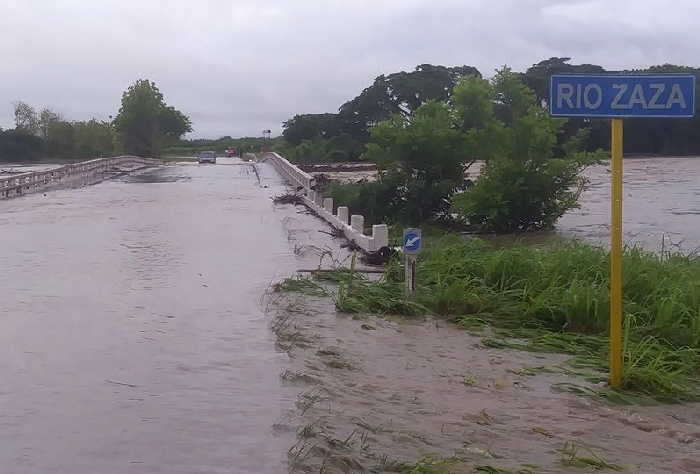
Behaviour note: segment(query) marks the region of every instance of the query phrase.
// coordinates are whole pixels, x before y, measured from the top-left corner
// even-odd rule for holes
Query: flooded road
[[[298,268],[283,225],[285,211],[296,215],[295,209],[275,210],[268,199],[283,188],[273,170],[258,164],[264,185],[260,186],[251,165],[223,159],[228,166],[180,165],[163,167],[118,180],[76,190],[63,190],[0,202],[0,470],[3,474],[46,473],[267,473],[286,472],[286,456],[292,434],[274,433],[272,427],[294,397],[280,382],[279,375],[287,356],[277,352],[259,299],[272,281],[291,274]]]
[[[624,173],[623,222],[625,243],[629,245],[637,244],[649,250],[681,250],[685,252],[692,252],[700,248],[700,157],[624,158]],[[609,240],[610,202],[610,181],[609,164],[592,167],[585,172],[591,183],[580,199],[581,208],[565,215],[557,224],[557,228],[561,233],[588,241],[607,244]]]
[[[290,446],[293,464],[326,463],[327,454],[338,448],[337,470],[357,463],[389,470],[392,461],[414,460],[429,451],[448,456],[458,452],[472,463],[486,464],[505,457],[509,469],[539,458],[545,472],[564,472],[557,467],[561,445],[576,438],[637,472],[657,472],[666,461],[659,452],[677,452],[671,472],[699,472],[700,466],[692,455],[700,411],[683,406],[684,418],[674,409],[611,411],[569,394],[553,394],[549,386],[562,382],[562,375],[526,375],[527,367],[561,363],[559,356],[511,354],[484,347],[461,329],[431,321],[404,323],[337,317],[331,300],[309,305],[305,298],[280,307],[287,339],[271,332],[268,308],[262,299],[270,283],[331,258],[347,263],[347,256],[333,242],[333,257],[324,254],[329,239],[321,222],[291,206],[272,206],[269,199],[284,188],[274,170],[258,165],[262,186],[251,165],[223,158],[217,166],[186,164],[171,165],[76,190],[62,190],[0,202],[0,474],[59,473],[286,473]],[[700,246],[700,159],[626,159],[625,239],[656,250],[664,237],[668,248],[690,250]],[[592,183],[582,200],[582,208],[562,218],[559,232],[591,241],[608,242],[609,176],[604,165],[587,170]],[[288,354],[280,352],[280,340],[297,346]],[[580,413],[580,422],[566,425],[572,412]],[[605,443],[613,439],[628,441],[610,449]],[[326,440],[330,450],[324,454],[318,440]],[[300,320],[290,327],[287,312]],[[647,446],[662,446],[649,454]]]

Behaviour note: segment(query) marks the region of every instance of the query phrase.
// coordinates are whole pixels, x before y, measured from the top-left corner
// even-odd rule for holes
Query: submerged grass
[[[327,296],[328,294],[327,290],[321,285],[315,281],[309,278],[299,277],[291,277],[276,283],[272,287],[273,291],[278,292],[295,292],[305,294],[311,296]]]
[[[418,300],[436,313],[455,316],[464,327],[472,327],[487,322],[497,327],[502,338],[487,340],[487,344],[536,351],[572,353],[578,357],[573,362],[603,370],[607,368],[609,309],[609,253],[603,249],[580,243],[569,243],[548,247],[527,247],[495,248],[482,241],[448,238],[426,252],[420,264],[419,275],[422,286]],[[700,369],[700,262],[696,257],[670,253],[654,254],[635,248],[627,248],[623,257],[625,309],[624,388],[666,401],[698,399],[696,379]],[[523,343],[512,343],[513,339],[521,339]]]
[[[442,458],[432,455],[427,455],[414,465],[401,470],[402,473],[407,474],[450,474],[454,472],[453,468],[460,464],[460,460],[455,458]]]
[[[608,462],[590,448],[576,441],[568,441],[560,451],[562,455],[561,461],[564,466],[581,468],[594,471],[607,470],[621,471],[625,469],[621,466],[614,464]],[[579,454],[583,451],[583,455]]]
[[[325,277],[340,284],[335,297],[337,307],[344,312],[415,315],[431,313],[451,317],[467,329],[488,325],[496,327],[496,336],[483,340],[486,345],[534,351],[569,353],[575,355],[574,365],[607,370],[609,307],[609,253],[604,249],[580,243],[570,242],[545,247],[519,246],[496,248],[479,239],[464,240],[454,234],[443,238],[426,250],[419,260],[418,275],[419,288],[414,300],[403,298],[402,268],[396,261],[390,264],[382,280],[373,282],[358,278],[346,270]],[[700,261],[697,257],[665,252],[656,255],[637,248],[627,248],[623,255],[625,324],[624,371],[623,388],[664,401],[700,399],[696,381],[700,372]]]
[[[319,274],[313,279],[294,278],[280,283],[274,289],[297,291],[322,296],[328,291],[317,279],[322,278],[338,285],[334,295],[337,308],[343,312],[410,315],[436,314],[450,317],[467,329],[490,325],[496,329],[496,336],[484,339],[487,346],[573,354],[575,366],[607,370],[609,309],[609,253],[604,249],[576,242],[569,242],[543,247],[521,246],[497,248],[479,239],[465,240],[454,234],[441,238],[421,255],[418,268],[418,289],[415,299],[404,299],[402,282],[403,270],[398,261],[391,262],[381,281],[370,281],[347,269]],[[700,371],[700,261],[697,257],[665,252],[656,255],[637,248],[626,248],[623,258],[624,279],[625,338],[623,388],[664,401],[693,400],[700,399],[697,382]]]

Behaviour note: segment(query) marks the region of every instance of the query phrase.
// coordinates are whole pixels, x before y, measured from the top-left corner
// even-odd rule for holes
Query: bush
[[[551,118],[543,108],[535,103],[535,96],[509,69],[503,68],[490,83],[476,78],[467,78],[456,87],[454,101],[468,130],[469,155],[487,161],[474,186],[454,198],[453,210],[467,223],[481,230],[507,232],[552,228],[559,217],[577,205],[578,198],[586,183],[580,172],[587,166],[604,158],[603,152],[588,153],[580,151],[587,136],[583,131],[560,146],[556,139],[566,121]]]
[[[399,213],[402,204],[399,199],[398,184],[394,178],[390,176],[375,182],[364,182],[348,184],[331,183],[327,191],[329,196],[333,198],[335,206],[347,206],[353,214],[362,214],[368,223],[392,222]]]
[[[450,209],[450,199],[455,189],[464,184],[465,135],[458,130],[454,115],[448,103],[428,102],[420,106],[412,116],[395,115],[389,120],[378,124],[371,129],[372,142],[368,144],[366,158],[377,163],[383,171],[378,179],[388,187],[395,186],[395,197],[391,220],[411,224],[418,224],[436,217],[444,217]]]
[[[566,212],[578,206],[578,199],[587,182],[579,173],[590,162],[584,155],[584,159],[561,159],[543,157],[539,160],[521,160],[506,157],[489,162],[482,169],[482,173],[473,186],[454,198],[453,209],[469,224],[480,230],[503,232],[526,231],[552,228],[558,219]]]
[[[5,131],[0,131],[0,160],[11,162],[16,161],[28,161],[42,159],[45,155],[44,151],[45,147],[44,140],[34,135],[14,130],[7,130]]]
[[[318,138],[311,140],[302,140],[298,145],[294,146],[288,142],[277,147],[276,150],[281,153],[292,162],[303,163],[320,163],[354,161],[357,160],[364,149],[364,145],[346,134],[344,134],[328,139]]]

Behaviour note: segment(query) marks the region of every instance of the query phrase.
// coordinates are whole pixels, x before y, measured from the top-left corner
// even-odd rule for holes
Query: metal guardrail
[[[69,164],[45,171],[35,171],[13,175],[5,177],[0,177],[0,199],[8,199],[62,185],[74,184],[79,179],[85,179],[93,176],[111,171],[121,166],[134,165],[147,166],[161,164],[158,160],[151,159],[134,156],[120,156],[116,157],[99,158],[82,162]]]
[[[348,207],[341,206],[334,210],[334,203],[332,198],[324,198],[322,194],[313,189],[316,183],[313,176],[303,171],[275,152],[267,152],[260,157],[260,161],[270,162],[282,177],[288,181],[302,197],[306,205],[334,227],[342,231],[346,238],[356,244],[366,252],[371,253],[376,252],[388,246],[389,240],[388,228],[386,224],[378,224],[372,225],[372,235],[364,235],[364,216],[356,214],[351,214]]]

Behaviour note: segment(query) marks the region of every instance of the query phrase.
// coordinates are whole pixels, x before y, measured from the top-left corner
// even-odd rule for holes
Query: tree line
[[[107,121],[92,119],[85,121],[66,120],[60,112],[45,107],[38,110],[21,100],[14,104],[15,128],[8,130],[0,130],[0,161],[28,161],[46,158],[69,159],[86,159],[123,153],[149,157],[159,156],[164,147],[176,141],[184,134],[192,130],[190,118],[173,107],[167,105],[162,94],[153,81],[142,79],[134,82],[122,95],[121,107],[113,120]]]
[[[266,149],[269,150],[279,148],[283,139],[282,137],[267,138],[261,137],[246,137],[234,138],[230,136],[223,136],[215,139],[199,138],[187,139],[181,138],[174,143],[163,150],[163,153],[170,156],[194,156],[201,151],[215,151],[222,154],[227,149],[232,148],[236,149],[239,154],[248,153],[256,153]]]
[[[463,76],[483,77],[479,70],[470,66],[447,67],[423,64],[416,67],[414,71],[380,75],[356,97],[342,104],[336,113],[295,115],[283,124],[283,135],[288,147],[280,149],[292,159],[310,162],[355,160],[364,154],[372,127],[396,114],[408,117],[427,101],[450,101],[454,87]],[[679,155],[700,155],[700,113],[695,118],[686,120],[638,119],[625,119],[625,152],[630,154]],[[665,64],[637,70],[613,71],[594,64],[571,64],[568,57],[553,57],[533,65],[524,72],[512,72],[516,77],[533,92],[536,103],[545,106],[549,100],[549,77],[556,73],[691,73],[700,79],[700,68]],[[563,127],[558,139],[561,144],[577,134],[579,130],[587,130],[587,139],[580,145],[589,151],[609,147],[609,122],[601,119],[571,119]]]
[[[489,81],[474,74],[459,78],[447,99],[429,100],[410,112],[398,112],[372,126],[364,157],[379,166],[377,181],[348,185],[331,184],[329,192],[339,205],[347,205],[373,222],[416,224],[432,221],[483,231],[509,232],[548,229],[567,211],[577,206],[578,198],[587,181],[579,174],[586,166],[601,161],[606,154],[601,150],[586,152],[583,145],[589,138],[589,130],[583,128],[564,138],[568,120],[551,117],[541,105],[534,91],[524,83],[521,76],[504,66]],[[484,162],[479,178],[472,182],[465,179],[465,173],[477,159]]]

